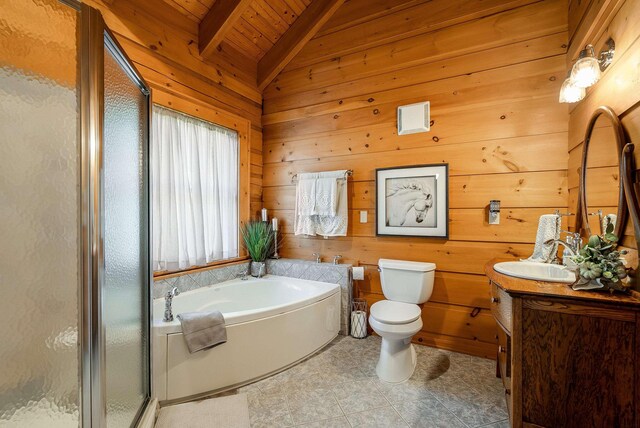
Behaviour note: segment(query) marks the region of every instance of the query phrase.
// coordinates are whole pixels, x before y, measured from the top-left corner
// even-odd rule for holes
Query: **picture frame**
[[[449,224],[448,211],[448,181],[449,169],[447,163],[376,169],[376,236],[396,236],[437,238],[448,239]]]

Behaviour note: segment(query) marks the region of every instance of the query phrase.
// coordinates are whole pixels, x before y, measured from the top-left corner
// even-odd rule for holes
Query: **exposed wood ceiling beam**
[[[217,47],[249,6],[253,0],[217,0],[199,25],[199,46],[200,54],[205,57],[216,51]]]
[[[346,0],[313,0],[307,8],[275,44],[264,56],[258,63],[258,86],[261,91],[268,85],[304,46],[321,28],[344,2]]]

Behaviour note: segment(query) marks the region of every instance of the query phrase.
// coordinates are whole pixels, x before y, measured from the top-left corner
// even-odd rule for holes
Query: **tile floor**
[[[283,372],[237,390],[248,395],[252,427],[429,427],[469,428],[474,427],[509,428],[508,418],[501,381],[495,377],[495,362],[462,354],[416,345],[418,360],[416,371],[410,380],[401,384],[384,384],[377,379],[375,371],[381,339],[374,337],[360,340],[340,335],[327,347],[309,359]]]

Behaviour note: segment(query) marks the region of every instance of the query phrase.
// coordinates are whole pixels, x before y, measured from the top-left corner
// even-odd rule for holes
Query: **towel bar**
[[[350,169],[346,171],[344,179],[345,178],[346,180],[348,176],[352,176],[353,174],[353,170],[350,170]],[[291,182],[294,183],[297,181],[298,174],[297,173],[292,175]]]
[[[554,214],[560,216],[560,217],[569,216],[574,216],[575,214],[570,212],[566,213],[561,213],[560,210],[555,210]]]

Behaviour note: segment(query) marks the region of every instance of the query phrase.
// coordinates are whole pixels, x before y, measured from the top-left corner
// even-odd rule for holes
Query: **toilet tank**
[[[380,259],[378,263],[383,293],[388,300],[416,304],[420,304],[428,301],[433,291],[434,277],[436,266],[434,263],[384,259]]]

